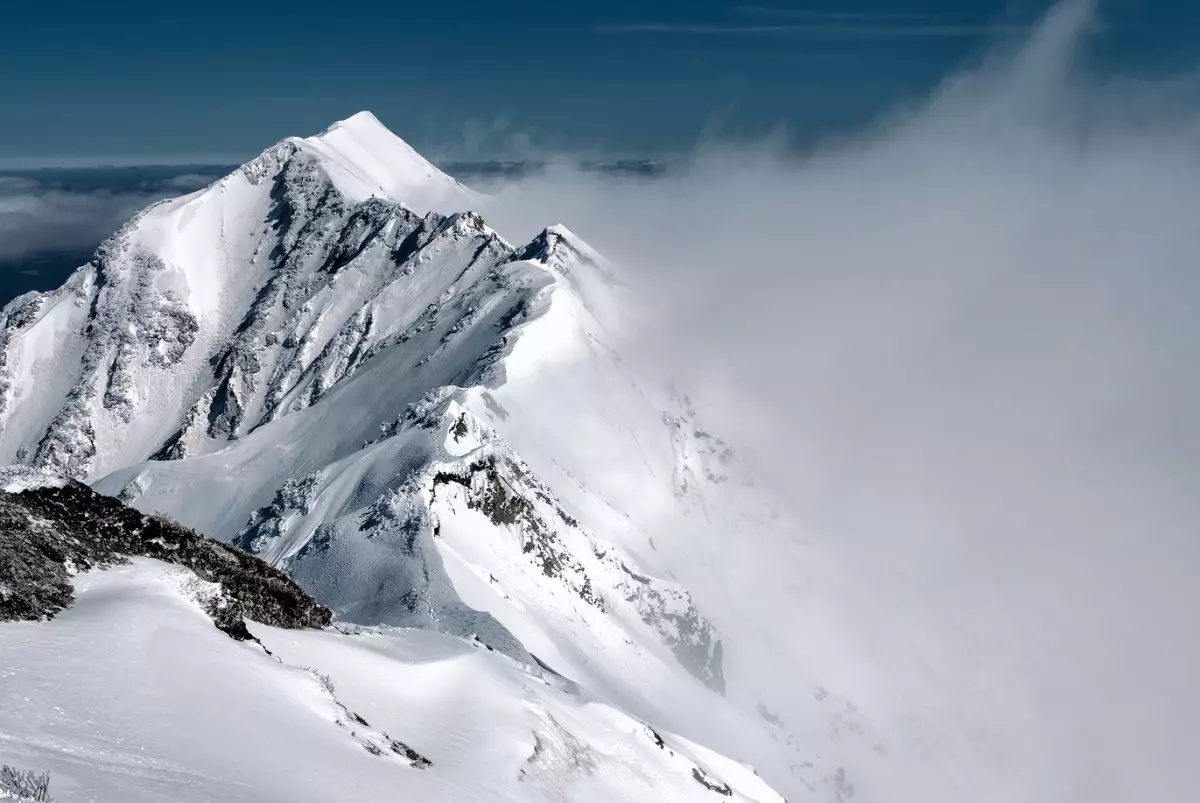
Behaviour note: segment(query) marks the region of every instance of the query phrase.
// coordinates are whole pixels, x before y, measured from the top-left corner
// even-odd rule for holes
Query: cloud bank
[[[897,111],[873,129],[796,159],[774,147],[708,146],[683,169],[650,181],[558,170],[497,186],[489,219],[518,242],[550,218],[560,220],[634,273],[656,305],[632,352],[696,389],[717,430],[740,442],[791,503],[797,533],[834,557],[845,577],[818,602],[832,609],[879,669],[821,656],[818,633],[797,629],[806,611],[762,612],[780,633],[797,633],[792,661],[826,661],[866,711],[941,773],[952,793],[914,787],[892,791],[893,800],[1068,801],[1191,800],[1200,784],[1200,770],[1190,756],[1200,709],[1200,586],[1200,379],[1195,368],[1200,304],[1200,111],[1189,79],[1150,83],[1097,79],[1079,66],[1097,15],[1088,2],[1068,2],[1055,9],[1027,40],[948,80],[923,106]],[[805,567],[781,560],[783,549],[759,560],[761,599]]]
[[[14,261],[34,252],[66,252],[92,249],[139,209],[157,200],[198,189],[216,178],[215,174],[193,172],[162,176],[151,169],[148,175],[140,176],[141,170],[135,168],[126,170],[32,171],[0,176],[0,261]]]

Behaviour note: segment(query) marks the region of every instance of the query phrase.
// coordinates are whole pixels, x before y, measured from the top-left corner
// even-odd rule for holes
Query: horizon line
[[[155,156],[60,156],[0,157],[0,172],[32,172],[46,170],[91,170],[151,168],[236,168],[255,158],[219,155],[184,154]],[[439,166],[456,165],[496,165],[503,164],[546,165],[564,161],[579,164],[589,164],[631,162],[661,162],[686,158],[687,151],[650,154],[618,153],[586,156],[563,154],[533,157],[485,156],[444,158],[438,157],[429,158],[432,163]]]
[[[0,171],[15,171],[62,169],[115,169],[145,167],[184,167],[237,166],[245,163],[254,157],[243,157],[226,154],[186,154],[138,155],[80,155],[74,156],[60,155],[0,156]]]

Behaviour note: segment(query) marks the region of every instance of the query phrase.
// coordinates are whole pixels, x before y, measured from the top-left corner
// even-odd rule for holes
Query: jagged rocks
[[[697,415],[688,396],[672,393],[678,408],[675,412],[663,412],[662,421],[668,429],[675,457],[674,482],[676,496],[682,499],[692,494],[702,483],[717,484],[726,482],[737,459],[735,451],[725,442],[703,429],[697,421]]]
[[[330,676],[310,667],[304,667],[317,681],[323,693],[328,696],[336,707],[337,713],[335,723],[362,746],[365,751],[376,757],[386,758],[402,757],[412,768],[423,770],[433,766],[433,762],[405,743],[390,736],[385,732],[374,729],[363,716],[349,708],[338,698],[334,684]]]
[[[62,409],[51,423],[42,439],[37,443],[33,458],[32,465],[74,478],[85,477],[96,453],[96,435],[92,420],[92,404],[87,400],[92,394],[92,387],[82,382],[73,389]]]
[[[692,775],[695,780],[707,789],[720,795],[728,797],[732,795],[732,790],[728,784],[711,778],[705,771],[697,767],[692,769]]]
[[[54,803],[49,791],[50,780],[49,773],[36,773],[32,771],[18,769],[4,764],[0,769],[0,799],[6,799],[13,800],[17,803]]]
[[[513,526],[522,536],[522,550],[538,565],[545,576],[558,579],[584,601],[603,611],[605,607],[603,599],[597,594],[585,569],[556,536],[529,499],[516,491],[511,480],[503,475],[512,473],[517,464],[510,462],[505,473],[495,456],[489,456],[460,470],[441,469],[432,476],[432,489],[435,496],[439,486],[454,483],[467,489],[467,507],[478,510],[497,526]]]
[[[69,605],[74,597],[70,579],[74,572],[109,566],[134,556],[151,557],[191,569],[199,579],[220,585],[223,602],[211,610],[219,627],[237,638],[247,637],[242,617],[284,628],[324,627],[331,622],[331,614],[280,572],[230,546],[198,535],[160,516],[146,516],[109,497],[103,496],[72,480],[60,486],[33,487],[14,493],[0,492],[0,611],[0,620],[51,618]]]

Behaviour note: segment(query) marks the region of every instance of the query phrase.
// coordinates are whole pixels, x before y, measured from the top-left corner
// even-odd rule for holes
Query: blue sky
[[[128,0],[113,3],[49,2],[12,4],[0,14],[0,160],[10,163],[237,161],[286,135],[311,133],[361,108],[369,108],[398,133],[435,157],[463,159],[536,155],[550,149],[642,156],[685,150],[705,135],[754,136],[782,129],[801,141],[861,123],[896,104],[921,97],[946,73],[977,58],[991,43],[1018,36],[1045,11],[1049,0],[803,0],[752,3],[716,2],[494,3],[256,2],[163,3]],[[1094,60],[1109,73],[1172,71],[1189,64],[1200,27],[1200,4],[1183,0],[1101,0]]]

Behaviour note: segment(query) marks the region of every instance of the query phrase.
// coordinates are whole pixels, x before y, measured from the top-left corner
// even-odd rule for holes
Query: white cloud
[[[1182,84],[1102,84],[1073,70],[1073,57],[1092,20],[1090,3],[1061,5],[1025,45],[950,81],[923,107],[896,115],[871,132],[797,160],[771,148],[709,147],[685,170],[651,181],[558,170],[501,187],[489,218],[517,241],[555,218],[637,271],[657,304],[657,318],[631,352],[655,355],[664,373],[685,370],[701,398],[786,492],[798,517],[846,569],[855,594],[872,597],[886,619],[856,622],[867,642],[894,628],[885,656],[890,699],[873,703],[898,729],[923,713],[956,741],[929,750],[955,759],[972,800],[1061,801],[1191,800],[1200,781],[1191,750],[1200,713],[1200,589],[1200,472],[1200,380],[1194,367],[1200,335],[1199,116],[1193,106],[1175,104]],[[937,799],[903,790],[895,800]]]
[[[105,184],[103,173],[89,176],[85,186],[76,187],[45,179],[37,173],[16,175],[0,175],[0,261],[18,262],[27,254],[52,251],[56,252],[85,251],[95,247],[139,209],[157,200],[193,190],[213,180],[214,176],[191,173],[144,181],[131,186],[128,180],[114,179],[112,187]]]

